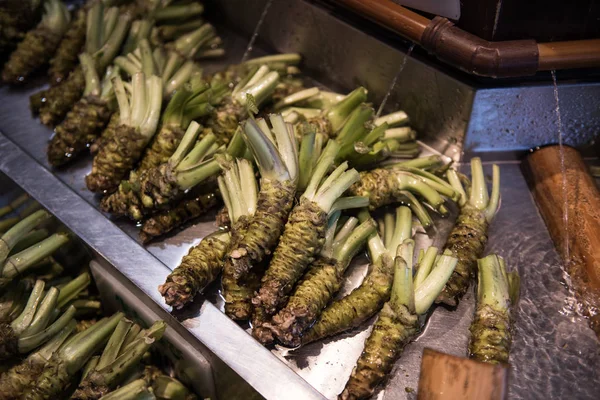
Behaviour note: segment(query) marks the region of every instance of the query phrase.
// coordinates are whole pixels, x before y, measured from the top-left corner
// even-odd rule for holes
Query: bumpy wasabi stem
[[[512,336],[511,328],[512,322],[511,309],[518,294],[518,272],[507,273],[503,258],[496,255],[490,255],[478,261],[478,276],[477,305],[474,319],[470,327],[471,337],[469,348],[469,357],[480,361],[494,364],[503,363],[508,363]]]
[[[354,230],[351,235],[347,235],[334,245],[335,249],[331,256],[321,255],[313,264],[297,286],[286,306],[273,317],[272,329],[280,342],[287,346],[294,347],[301,344],[301,336],[308,327],[313,324],[327,304],[340,289],[344,273],[354,256],[361,248],[368,237],[376,231],[376,222],[370,218]]]
[[[78,99],[82,96],[85,84],[85,78],[82,68],[79,66],[70,73],[68,78],[60,83],[43,92],[39,106],[40,121],[44,124],[52,127],[64,119],[67,113],[73,106]],[[103,74],[105,69],[112,61],[116,55],[125,37],[130,25],[130,14],[124,14],[119,16],[117,23],[111,34],[107,39],[102,47],[98,52],[97,67],[100,74]],[[39,101],[40,95],[34,95],[31,102],[32,110],[35,112]]]
[[[39,25],[34,29],[28,32],[12,54],[4,66],[2,74],[2,78],[5,83],[23,83],[34,72],[42,66],[46,64],[54,53],[61,39],[69,24],[70,15],[65,4],[58,0],[49,0],[44,5],[46,10],[43,18]]]
[[[166,303],[176,309],[179,309],[188,303],[192,301],[195,295],[211,282],[215,280],[222,268],[222,261],[230,241],[230,234],[227,232],[217,232],[201,240],[199,245],[192,247],[186,256],[184,256],[180,264],[167,278],[165,284],[159,286],[159,291],[165,299]]]
[[[412,249],[407,251],[406,245],[414,241],[408,239],[398,249],[395,261],[394,281],[390,301],[384,305],[370,335],[365,342],[364,349],[343,391],[340,395],[339,399],[366,399],[372,396],[377,386],[384,382],[397,360],[401,355],[405,346],[417,336],[421,329],[422,316],[427,313],[435,298],[442,289],[456,264],[457,260],[449,255],[442,255],[433,271],[429,271],[425,279],[419,284],[413,281],[412,259],[413,255]]]
[[[135,74],[132,80],[133,90],[130,104],[120,87],[119,78],[115,79],[115,89],[120,108],[121,124],[117,129],[115,137],[99,150],[94,159],[91,173],[85,178],[88,189],[94,192],[100,192],[111,191],[118,187],[119,183],[134,166],[141,156],[144,149],[156,131],[160,114],[162,101],[162,81],[155,75],[146,78],[145,73],[140,72]]]
[[[112,114],[112,109],[110,103],[111,92],[101,89],[111,85],[111,80],[120,73],[118,68],[109,68],[101,84],[97,74],[94,61],[86,52],[80,56],[81,63],[86,79],[86,88],[83,96],[67,114],[65,118],[55,129],[55,134],[51,139],[48,149],[48,161],[55,167],[61,166],[74,159],[95,141],[109,121]]]
[[[63,81],[76,66],[78,62],[78,56],[85,42],[86,22],[86,12],[83,8],[76,11],[74,19],[70,23],[54,55],[50,61],[50,65],[48,73],[51,85],[55,85]]]
[[[446,286],[436,301],[452,306],[456,306],[468,288],[477,271],[477,259],[482,256],[488,239],[487,234],[488,227],[498,210],[500,199],[500,175],[498,166],[493,166],[493,173],[492,196],[488,196],[483,170],[480,159],[474,158],[471,163],[472,175],[472,186],[467,200],[461,208],[455,225],[450,233],[443,250],[448,250],[459,260],[458,264]],[[459,180],[451,179],[451,183],[455,186],[457,191],[465,193]]]
[[[240,280],[247,275],[252,268],[263,262],[275,246],[283,230],[293,203],[297,179],[297,155],[293,135],[282,120],[281,115],[272,115],[271,120],[277,141],[277,147],[269,138],[272,134],[269,127],[264,123],[262,128],[253,120],[246,121],[243,126],[247,141],[261,172],[261,187],[258,197],[256,211],[248,223],[247,231],[243,235],[239,235],[239,240],[233,241],[226,257],[224,271],[224,293],[227,300],[227,293],[233,287],[237,287]],[[256,282],[255,274],[246,280]],[[248,304],[245,309],[251,309]]]
[[[213,135],[206,136],[199,142],[195,143],[200,127],[196,122],[191,122],[177,151],[173,154],[168,162],[158,167],[147,170],[140,174],[132,173],[128,181],[122,181],[117,191],[104,198],[101,203],[101,208],[116,215],[126,215],[135,220],[139,220],[150,213],[165,207],[182,196],[185,191],[218,174],[220,167],[218,161],[214,159],[211,150],[215,140]],[[227,149],[227,153],[231,155],[238,155],[243,144],[243,139],[240,143],[236,138]]]
[[[220,202],[214,193],[210,193],[197,196],[190,199],[184,199],[167,210],[153,215],[144,221],[140,231],[140,238],[144,244],[155,238],[161,236],[186,223],[187,222],[206,214],[206,212],[216,206]]]
[[[444,200],[437,191],[430,186],[419,177],[408,172],[383,169],[373,169],[375,170],[361,173],[361,180],[349,189],[349,194],[359,196],[365,196],[370,198],[370,209],[373,210],[385,205],[391,204],[398,201],[403,191],[408,191],[421,196],[435,209],[445,215],[447,211],[444,205]]]
[[[109,143],[116,134],[117,128],[120,124],[120,114],[117,109],[117,111],[113,112],[108,123],[105,128],[97,139],[91,144],[90,148],[90,152],[92,155],[96,155],[100,149],[106,145],[106,143]]]
[[[52,357],[44,367],[43,371],[37,378],[36,382],[20,397],[25,400],[49,400],[58,398],[71,382],[71,378],[85,365],[91,356],[98,348],[109,336],[123,317],[123,313],[117,313],[111,317],[103,319],[84,331],[80,332],[65,343]]]
[[[369,272],[359,287],[343,298],[332,303],[323,311],[319,319],[302,337],[302,345],[357,327],[380,310],[384,303],[389,300],[394,276],[394,258],[396,251],[386,247],[382,239],[377,233],[373,233],[368,240],[368,244],[371,261]],[[409,238],[412,233],[411,212],[402,211],[397,213],[397,221],[392,221],[394,226],[387,230],[394,238],[388,238],[388,242],[392,247],[402,241],[407,244],[400,246],[403,254],[412,254],[413,244]],[[371,217],[365,209],[359,213],[359,219],[363,222]]]
[[[51,357],[68,338],[75,329],[76,322],[73,320],[66,326],[42,347],[38,350],[30,355],[24,360],[11,368],[0,376],[0,391],[3,400],[16,400],[31,386],[42,372],[45,365]]]
[[[164,297],[167,303],[175,308],[180,308],[192,300],[195,295],[215,279],[222,269],[224,256],[231,243],[245,234],[248,225],[249,217],[256,211],[257,193],[256,185],[251,164],[246,160],[239,160],[224,167],[224,174],[219,179],[219,186],[224,200],[227,205],[231,220],[233,224],[231,232],[218,231],[206,238],[198,245],[192,248],[179,265],[167,278],[166,283],[160,286],[159,290]],[[234,303],[237,309],[240,298],[239,288],[228,285],[229,292],[223,294],[230,303]],[[224,278],[224,287],[229,284]],[[232,296],[237,298],[227,298]]]

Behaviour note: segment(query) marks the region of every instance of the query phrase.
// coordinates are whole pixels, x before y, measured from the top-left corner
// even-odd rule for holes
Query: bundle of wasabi
[[[409,127],[395,127],[398,125],[405,124],[408,120],[405,112],[399,111],[372,120],[373,108],[363,104],[352,113],[335,138],[342,146],[337,160],[347,160],[352,166],[362,169],[367,169],[384,161],[389,158],[414,158],[420,153],[416,139],[416,132]]]
[[[206,193],[183,199],[174,205],[163,211],[158,212],[152,215],[143,222],[140,231],[140,238],[143,243],[147,243],[155,238],[162,236],[183,225],[188,222],[206,214],[211,209],[220,203],[218,196],[214,193]]]
[[[4,83],[17,84],[24,83],[30,75],[46,64],[54,53],[60,41],[68,26],[70,19],[70,15],[65,4],[58,0],[49,0],[44,3],[45,10],[43,18],[36,28],[28,32],[7,61],[2,72],[2,79]]]
[[[18,0],[5,0],[0,5],[0,56],[8,55],[17,44],[25,35],[28,30],[39,21],[41,0],[28,0],[24,1]]]
[[[166,163],[138,174],[133,172],[127,181],[121,181],[117,191],[103,198],[101,202],[101,209],[117,216],[127,216],[134,220],[139,221],[145,216],[165,208],[182,197],[185,193],[208,179],[217,176],[221,169],[218,162],[214,157],[215,153],[222,152],[223,148],[217,145],[215,135],[207,135],[202,140],[196,141],[200,130],[200,125],[194,121],[189,126],[180,145]],[[234,157],[241,157],[245,150],[243,139],[239,133],[226,149],[226,153]]]
[[[127,376],[130,372],[136,368],[144,355],[152,346],[155,342],[161,339],[166,328],[166,324],[162,321],[158,321],[146,330],[142,330],[130,321],[125,319],[121,319],[113,332],[100,357],[91,361],[93,365],[87,365],[85,369],[85,376],[71,397],[71,399],[86,400],[97,400],[117,387]]]
[[[331,140],[324,150],[314,170],[313,175],[306,190],[301,197],[299,203],[292,211],[268,268],[262,280],[260,289],[253,301],[256,309],[255,314],[257,320],[272,316],[281,307],[297,281],[303,274],[307,266],[312,263],[323,247],[327,225],[327,216],[333,208],[334,204],[347,189],[360,178],[357,171],[353,169],[348,170],[348,163],[342,163],[328,176],[327,172],[332,166],[339,147],[335,142]],[[255,335],[262,341],[260,330],[255,329]],[[363,199],[357,199],[362,204],[358,206],[364,206]]]
[[[123,317],[123,313],[117,313],[112,316],[101,320],[83,331],[73,336],[56,351],[44,366],[42,372],[37,375],[34,383],[28,386],[27,390],[22,394],[21,399],[32,400],[48,400],[58,398],[66,389],[74,377],[87,363],[90,358],[98,351],[103,348],[103,345],[115,329],[119,322]]]
[[[0,393],[2,393],[2,398],[6,400],[16,400],[20,398],[23,393],[33,385],[46,364],[51,358],[54,353],[66,342],[69,337],[75,330],[76,324],[76,320],[71,320],[68,324],[57,333],[45,344],[22,361],[13,366],[7,371],[0,376]]]
[[[227,85],[218,85],[212,88],[207,84],[190,84],[179,89],[172,97],[162,117],[160,130],[149,147],[147,148],[138,168],[138,173],[156,167],[167,162],[179,145],[187,128],[192,120],[200,119],[213,111],[212,104],[218,104],[220,100],[228,90]]]
[[[50,81],[50,85],[55,85],[63,81],[73,69],[77,66],[78,60],[78,56],[83,49],[86,36],[86,7],[84,6],[76,11],[74,16],[69,24],[63,37],[59,44],[55,53],[50,60],[48,73]]]
[[[364,348],[350,377],[338,399],[344,400],[355,399],[366,399],[372,396],[377,386],[383,383],[393,368],[394,364],[401,355],[405,346],[417,337],[424,323],[429,309],[449,278],[458,260],[447,253],[438,256],[438,249],[432,247],[428,249],[419,266],[413,279],[413,240],[408,240],[398,247],[394,268],[394,279],[390,300],[384,304],[371,333],[365,342]]]
[[[166,303],[177,309],[181,308],[193,300],[194,296],[215,279],[222,270],[225,253],[232,243],[245,235],[249,221],[256,211],[258,197],[256,180],[251,163],[243,158],[223,164],[223,173],[218,179],[220,191],[227,208],[231,222],[231,231],[218,230],[205,238],[196,246],[192,247],[186,256],[184,256],[180,264],[167,278],[165,283],[158,288],[165,299]],[[242,296],[239,289],[234,295]]]
[[[240,313],[240,309],[248,311],[250,307],[237,308],[235,298],[229,295],[230,290],[236,290],[243,280],[248,280],[252,268],[261,264],[275,247],[283,231],[290,211],[293,205],[299,174],[297,149],[292,126],[284,122],[281,115],[274,114],[269,117],[272,127],[272,131],[265,119],[249,119],[243,123],[244,136],[258,166],[260,171],[261,179],[256,212],[250,220],[245,234],[240,236],[230,247],[227,253],[223,279],[223,293],[226,303],[226,311],[232,317],[238,319],[247,319],[251,316],[249,312]]]
[[[83,274],[58,290],[55,286],[44,292],[45,283],[41,280],[36,281],[28,300],[21,314],[11,323],[0,324],[0,330],[2,334],[0,338],[0,360],[6,360],[21,354],[25,354],[45,343],[71,322],[74,318],[76,310],[74,306],[70,305],[64,311],[60,310],[90,283],[88,274]]]
[[[205,127],[203,135],[211,133],[215,134],[219,143],[228,143],[237,129],[241,121],[247,117],[247,100],[249,94],[253,99],[253,105],[260,108],[270,100],[280,80],[280,75],[265,58],[260,58],[232,68],[232,74],[224,73],[227,85],[230,79],[239,80],[232,90],[231,95],[226,97],[204,123]],[[280,64],[291,65],[299,62],[300,56],[296,54],[283,54],[277,56]],[[265,61],[262,65],[254,63]]]
[[[111,7],[105,11],[103,2],[96,2],[87,14],[85,52],[96,57],[96,67],[99,75],[104,75],[105,69],[110,65],[117,54],[130,28],[131,16],[127,13],[120,13],[119,8]],[[30,99],[30,106],[33,113],[39,113],[40,121],[44,124],[52,127],[64,119],[67,113],[82,96],[85,86],[85,78],[82,67],[78,66],[61,83],[34,95]]]
[[[478,157],[471,160],[471,170],[472,182],[465,192],[459,174],[453,169],[447,170],[447,178],[450,183],[461,196],[459,202],[460,210],[456,223],[449,235],[444,250],[449,250],[459,261],[450,279],[436,301],[451,306],[456,306],[467,290],[477,271],[477,261],[483,254],[487,241],[487,233],[489,225],[499,210],[500,200],[500,170],[497,165],[493,165],[492,192],[488,195],[482,164]]]
[[[83,69],[86,82],[86,86],[82,97],[67,114],[65,118],[55,129],[55,133],[51,138],[47,153],[49,163],[55,167],[59,167],[73,160],[90,146],[96,139],[108,122],[113,111],[114,93],[111,81],[119,74],[119,67],[109,67],[106,71],[105,77],[100,81],[93,58],[87,53],[81,53],[80,58],[81,68]]]
[[[518,300],[520,287],[520,279],[517,271],[508,272],[503,258],[493,254],[478,260],[478,275],[477,302],[475,316],[470,327],[471,337],[469,347],[469,357],[482,362],[497,364],[504,364],[508,363],[512,337],[512,325],[514,320],[513,309]]]
[[[69,241],[66,234],[60,233],[56,233],[35,243],[29,243],[28,247],[16,253],[13,251],[22,241],[26,240],[35,228],[51,217],[45,210],[39,210],[22,220],[1,236],[0,241],[0,290],[6,287],[16,278],[26,273],[27,271],[40,265],[40,262],[53,253],[60,247]]]
[[[395,219],[391,216],[384,219],[384,239],[377,233],[372,233],[368,240],[368,247],[371,264],[367,275],[359,287],[346,296],[333,302],[326,308],[322,312],[315,324],[301,336],[302,345],[334,335],[359,326],[378,312],[385,302],[389,300],[393,281],[395,249],[402,243],[412,237],[412,215],[409,208],[402,206],[397,209]],[[358,216],[361,222],[371,219],[367,211],[361,211]],[[405,249],[412,251],[410,243]]]
[[[369,208],[373,210],[400,201],[407,190],[421,197],[434,209],[444,216],[449,213],[444,203],[444,198],[440,195],[444,195],[453,200],[458,200],[460,193],[445,181],[426,171],[416,168],[409,169],[403,168],[378,168],[373,170],[361,172],[360,180],[349,189],[349,194],[356,196],[364,196],[369,198]]]
[[[357,227],[358,219],[350,216],[336,234],[336,229],[339,212],[336,212],[329,220],[323,248],[318,258],[310,267],[295,289],[286,306],[276,314],[270,324],[265,325],[274,332],[279,342],[290,347],[295,347],[301,344],[301,337],[305,330],[312,325],[329,302],[341,288],[344,273],[353,258],[372,234],[376,232],[377,225],[373,219],[369,218]]]
[[[157,75],[147,76],[142,71],[134,75],[132,79],[132,92],[129,99],[122,81],[118,75],[114,80],[114,88],[119,106],[120,124],[115,133],[115,137],[101,148],[94,158],[91,173],[86,176],[86,183],[89,190],[93,192],[103,192],[112,191],[118,187],[119,183],[134,167],[140,158],[143,151],[152,138],[156,131],[161,112],[162,98],[162,81]]]
[[[347,95],[340,101],[335,103],[328,108],[315,114],[309,113],[305,115],[307,122],[311,124],[316,130],[317,134],[323,134],[327,137],[331,138],[336,137],[338,133],[354,110],[362,103],[366,101],[367,91],[364,87],[359,87]]]

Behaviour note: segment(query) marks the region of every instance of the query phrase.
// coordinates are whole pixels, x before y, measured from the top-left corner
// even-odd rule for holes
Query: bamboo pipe
[[[591,326],[600,339],[600,315],[594,315],[600,307],[600,192],[586,165],[578,151],[568,146],[563,146],[564,172],[563,176],[560,148],[555,145],[546,147],[529,154],[523,163],[523,168],[538,207],[556,247],[559,252],[570,275],[579,302],[583,304],[585,312],[589,313]]]
[[[543,43],[538,43],[534,40],[518,40],[493,42],[482,39],[459,28],[446,18],[438,17],[430,20],[389,0],[334,0],[337,2],[367,17],[412,41],[419,44],[438,58],[470,74],[489,77],[516,77],[533,75],[538,71],[561,69],[596,67],[600,66],[600,39]]]
[[[423,353],[418,390],[418,400],[504,400],[507,396],[508,366],[488,364],[473,360],[442,353],[426,348]]]

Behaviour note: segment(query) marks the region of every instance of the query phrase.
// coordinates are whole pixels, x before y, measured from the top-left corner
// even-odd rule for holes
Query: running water
[[[267,1],[255,28],[255,29],[248,44],[245,52],[241,60],[241,63],[245,62],[249,56],[253,49],[254,43],[255,42],[262,24],[273,1],[274,0],[267,0]]]
[[[563,138],[563,128],[561,116],[558,89],[556,75],[556,71],[552,69],[551,74],[554,87],[555,111],[557,119],[558,140],[560,159],[560,164],[562,173],[563,209],[563,218],[565,229],[564,257],[563,270],[563,278],[567,286],[569,293],[569,297],[565,300],[567,305],[564,310],[565,314],[571,314],[574,312],[580,314],[581,305],[577,302],[568,270],[569,265],[571,261],[569,248],[570,242],[568,225],[569,219],[569,211],[567,194],[568,188],[564,155]]]
[[[385,106],[390,95],[396,84],[398,78],[402,72],[405,67],[407,60],[410,56],[415,46],[415,43],[412,43],[407,52],[398,71],[392,81],[387,93],[384,97],[382,102],[376,114],[375,118],[378,118],[382,112]]]

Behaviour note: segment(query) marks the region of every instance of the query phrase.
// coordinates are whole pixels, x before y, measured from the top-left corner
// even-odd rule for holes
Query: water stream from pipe
[[[253,49],[253,47],[261,27],[263,23],[269,9],[273,1],[274,0],[268,0],[262,12],[249,42],[241,60],[241,63],[245,62],[248,58]]]
[[[573,313],[580,314],[580,306],[576,299],[569,272],[569,265],[571,261],[570,252],[570,241],[568,225],[569,221],[569,207],[567,193],[568,189],[567,184],[567,178],[564,153],[563,136],[563,127],[561,115],[558,89],[556,71],[552,69],[551,74],[554,88],[555,110],[557,121],[558,140],[560,159],[560,165],[562,177],[563,207],[563,218],[565,233],[565,240],[563,246],[564,261],[563,266],[563,278],[568,289],[569,293],[564,310],[565,314],[572,315]]]
[[[398,78],[401,74],[405,67],[407,60],[410,56],[415,46],[415,43],[412,43],[403,59],[402,63],[398,71],[394,77],[386,94],[383,99],[377,112],[375,118],[378,118],[381,114],[386,104],[389,97],[397,82]]]

